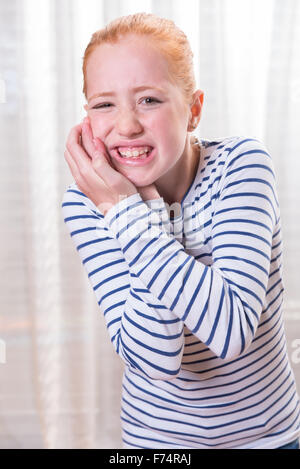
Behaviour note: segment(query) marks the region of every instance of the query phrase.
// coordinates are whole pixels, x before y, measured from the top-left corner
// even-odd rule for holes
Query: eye
[[[92,109],[103,109],[107,108],[111,106],[111,103],[100,103],[92,107]]]
[[[142,101],[144,101],[148,100],[149,101],[145,104],[150,104],[150,105],[158,103],[161,103],[161,101],[155,98],[151,97],[146,97],[145,99],[144,97]]]

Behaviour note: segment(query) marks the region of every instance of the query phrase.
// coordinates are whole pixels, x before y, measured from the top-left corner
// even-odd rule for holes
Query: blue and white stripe
[[[64,219],[88,275],[100,308],[104,315],[109,335],[116,351],[126,364],[123,382],[122,415],[124,447],[157,448],[199,448],[278,447],[296,438],[300,430],[299,404],[294,378],[287,356],[282,314],[283,308],[282,253],[280,214],[272,159],[262,144],[252,138],[234,137],[210,142],[201,140],[201,158],[196,176],[180,206],[181,214],[170,222],[168,210],[162,199],[144,202],[138,193],[120,201],[103,216],[94,204],[73,183],[65,193],[62,205]]]

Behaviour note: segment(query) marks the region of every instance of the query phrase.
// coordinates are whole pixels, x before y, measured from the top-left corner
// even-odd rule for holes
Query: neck
[[[154,183],[160,195],[169,206],[175,203],[179,203],[180,204],[185,194],[195,177],[199,163],[200,151],[198,144],[194,143],[193,137],[191,142],[189,138],[187,140],[184,151],[181,157],[170,171]]]

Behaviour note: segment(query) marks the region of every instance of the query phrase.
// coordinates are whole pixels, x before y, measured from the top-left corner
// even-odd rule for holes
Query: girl
[[[203,91],[196,90],[191,49],[184,33],[169,20],[142,13],[117,19],[93,35],[84,55],[83,67],[87,117],[69,133],[65,157],[75,181],[66,191],[62,203],[64,218],[94,290],[115,350],[125,362],[121,418],[124,448],[281,448],[295,441],[300,433],[299,402],[293,375],[287,355],[282,313],[283,290],[280,216],[271,157],[260,142],[252,138],[236,137],[197,141],[191,134],[199,123],[203,102]]]

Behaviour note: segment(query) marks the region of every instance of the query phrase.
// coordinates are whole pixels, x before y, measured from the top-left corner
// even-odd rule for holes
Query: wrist
[[[152,184],[150,185],[138,188],[138,190],[141,196],[144,201],[151,200],[160,199],[161,197],[156,188],[154,184]]]
[[[120,195],[118,199],[115,203],[107,204],[107,206],[104,206],[102,212],[104,215],[105,219],[110,219],[117,215],[125,209],[126,210],[129,205],[132,204],[136,203],[143,202],[139,193],[137,192],[132,193],[134,194],[128,195]]]
[[[97,207],[101,212],[104,215],[112,208],[116,206],[125,199],[126,199],[138,193],[136,189],[135,191],[129,192],[125,194],[118,194],[118,197],[113,200],[113,202],[104,202],[97,205]]]

